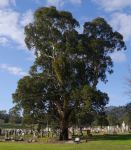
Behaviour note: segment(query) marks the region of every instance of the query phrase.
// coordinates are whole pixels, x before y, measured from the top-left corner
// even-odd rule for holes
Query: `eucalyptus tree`
[[[29,50],[35,51],[35,60],[30,70],[30,74],[19,81],[16,91],[13,95],[14,102],[22,108],[24,113],[29,115],[36,120],[39,120],[44,114],[49,112],[53,114],[56,119],[59,123],[60,131],[60,140],[68,140],[68,128],[70,124],[71,115],[75,109],[84,110],[88,112],[93,111],[101,111],[108,102],[109,99],[107,94],[102,92],[97,89],[98,82],[101,81],[105,83],[107,82],[107,73],[111,74],[113,71],[113,63],[110,54],[114,52],[114,51],[118,51],[126,48],[123,40],[123,36],[119,33],[113,30],[111,26],[102,18],[97,18],[89,22],[85,22],[82,33],[79,33],[77,30],[80,26],[78,21],[74,18],[70,12],[57,10],[55,7],[43,7],[36,10],[34,14],[34,21],[28,24],[25,28],[25,42]]]

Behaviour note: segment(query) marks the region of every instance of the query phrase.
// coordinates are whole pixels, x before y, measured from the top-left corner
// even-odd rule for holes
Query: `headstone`
[[[126,132],[129,132],[129,128],[127,124],[125,128]]]
[[[123,120],[122,127],[122,133],[124,133],[126,128],[125,122]]]

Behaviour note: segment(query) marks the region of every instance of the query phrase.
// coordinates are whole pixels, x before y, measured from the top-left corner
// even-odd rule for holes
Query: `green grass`
[[[86,143],[80,144],[44,144],[40,143],[32,144],[12,143],[0,143],[0,150],[131,150],[131,135],[116,135],[114,136],[94,136],[92,140]]]

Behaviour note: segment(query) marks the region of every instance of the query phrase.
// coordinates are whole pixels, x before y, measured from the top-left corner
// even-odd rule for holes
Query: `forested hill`
[[[130,125],[131,125],[131,103],[130,103],[125,106],[110,106],[106,108],[107,119],[110,125],[118,125],[116,124],[121,125],[123,121],[127,124]]]

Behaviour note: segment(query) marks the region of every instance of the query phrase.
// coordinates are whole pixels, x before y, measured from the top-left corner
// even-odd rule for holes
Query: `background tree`
[[[10,122],[9,121],[9,116],[6,110],[0,110],[0,120],[2,120],[6,123]]]
[[[128,103],[125,108],[125,110],[126,108],[125,113],[124,117],[125,115],[124,119],[125,117],[125,122],[129,125],[131,126],[131,103]]]
[[[36,58],[33,65],[30,70],[30,75],[25,77],[18,82],[18,86],[15,93],[13,95],[14,102],[23,108],[24,113],[32,115],[37,120],[45,114],[43,113],[54,112],[54,116],[59,123],[60,133],[60,140],[68,140],[68,129],[71,117],[71,113],[75,110],[80,109],[86,109],[87,112],[94,111],[100,112],[108,102],[108,97],[106,93],[102,93],[101,91],[97,89],[97,85],[100,80],[106,83],[107,82],[106,73],[108,72],[109,74],[113,72],[112,68],[113,64],[110,54],[116,50],[122,50],[125,46],[122,35],[118,32],[114,32],[108,23],[102,18],[97,18],[90,22],[86,22],[83,27],[83,33],[78,33],[77,29],[79,25],[78,21],[74,18],[70,12],[64,11],[59,11],[54,7],[42,7],[37,10],[34,14],[34,21],[25,27],[25,43],[29,49],[35,51]]]
[[[105,112],[104,110],[103,112],[99,112],[101,113],[95,115],[94,120],[95,121],[91,124],[95,126],[100,126],[101,128],[105,126],[109,125],[109,124],[106,113]]]
[[[22,118],[20,114],[20,111],[15,107],[14,107],[10,109],[9,112],[9,122],[12,124],[21,124],[22,122]]]

